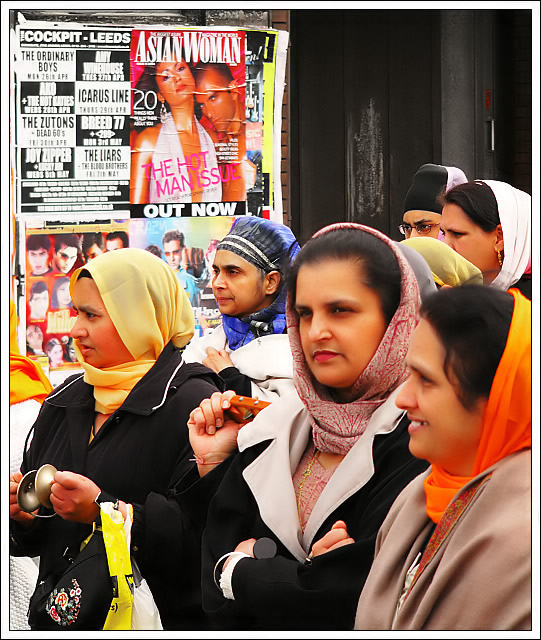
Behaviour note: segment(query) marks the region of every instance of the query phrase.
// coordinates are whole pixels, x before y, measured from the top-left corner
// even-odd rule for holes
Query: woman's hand
[[[100,488],[90,479],[82,475],[67,471],[57,471],[54,476],[54,481],[51,488],[51,494],[50,499],[56,513],[66,520],[84,523],[93,523],[101,511],[98,506],[94,501],[100,492]]]
[[[254,553],[253,551],[256,540],[255,538],[251,538],[239,543],[235,549],[235,552],[242,552],[254,558]],[[227,558],[227,559],[223,566],[222,573],[231,559],[231,556]]]
[[[335,522],[330,531],[313,545],[311,556],[315,557],[336,549],[343,546],[356,542],[349,536],[345,522],[341,521]]]
[[[30,514],[20,509],[17,500],[17,490],[20,482],[24,475],[19,471],[18,471],[10,475],[10,481],[9,510],[10,518],[22,525],[27,526],[31,525],[35,518]]]
[[[191,412],[188,424],[190,442],[198,463],[199,472],[202,477],[215,466],[227,458],[237,448],[237,434],[242,425],[232,419],[228,419],[224,413],[230,406],[230,399],[235,395],[234,391],[230,390],[223,393],[217,392],[213,393],[211,397],[202,401],[199,407]]]
[[[203,364],[217,373],[220,373],[223,369],[234,366],[234,365],[226,350],[219,350],[219,351],[212,347],[206,348],[207,357],[203,359],[202,364]]]

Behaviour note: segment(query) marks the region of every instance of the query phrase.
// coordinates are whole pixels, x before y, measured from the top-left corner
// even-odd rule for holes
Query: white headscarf
[[[503,234],[504,246],[504,258],[500,273],[490,285],[502,290],[506,290],[513,286],[522,276],[531,264],[531,196],[501,181],[483,180],[492,190],[497,201],[499,216]]]

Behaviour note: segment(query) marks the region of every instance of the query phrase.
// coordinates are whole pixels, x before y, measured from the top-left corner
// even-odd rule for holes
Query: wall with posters
[[[117,26],[27,21],[16,26],[12,34],[11,151],[16,260],[13,267],[20,322],[20,342],[29,356],[47,358],[53,384],[77,366],[73,361],[69,332],[75,319],[65,286],[71,272],[103,251],[132,246],[155,252],[175,271],[192,301],[198,334],[211,330],[219,317],[210,286],[211,261],[216,243],[227,233],[236,215],[254,215],[282,221],[280,181],[280,130],[287,33],[272,30],[227,27]]]

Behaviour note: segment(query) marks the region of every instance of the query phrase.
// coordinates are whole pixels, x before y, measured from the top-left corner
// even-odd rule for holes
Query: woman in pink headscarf
[[[224,430],[232,428],[226,412],[232,392],[214,394],[190,415],[191,443],[198,455],[202,486],[229,466],[209,510],[203,545],[202,587],[204,608],[216,627],[240,629],[353,629],[356,603],[372,561],[377,531],[393,501],[402,488],[425,468],[425,463],[414,459],[408,451],[408,421],[393,399],[407,376],[404,361],[411,335],[417,323],[419,295],[415,277],[403,255],[388,238],[376,230],[357,224],[338,224],[320,230],[298,254],[290,275],[287,322],[293,358],[295,390],[275,401],[238,433],[238,453],[217,466],[229,453],[199,446],[225,420]],[[318,541],[332,530],[332,544],[350,542],[328,552]]]

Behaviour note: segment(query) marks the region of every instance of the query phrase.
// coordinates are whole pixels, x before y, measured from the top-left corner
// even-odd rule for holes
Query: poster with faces
[[[129,224],[130,247],[148,250],[164,261],[173,271],[187,295],[194,312],[195,324],[195,336],[202,336],[207,334],[221,322],[221,318],[212,289],[213,269],[214,258],[218,244],[229,231],[234,221],[235,217],[217,217],[210,220],[198,218],[142,219],[130,219]]]
[[[27,227],[25,231],[24,261],[26,270],[25,287],[26,327],[25,325],[26,355],[33,359],[46,358],[46,365],[50,371],[78,368],[70,332],[76,318],[70,294],[70,276],[77,269],[103,253],[129,246],[128,226],[126,221],[104,223],[99,221],[95,223],[83,223],[53,227]]]
[[[91,24],[27,20],[15,25],[10,37],[10,134],[11,190],[14,224],[11,258],[12,297],[16,301],[22,352],[47,364],[53,376],[77,366],[69,333],[76,317],[69,294],[69,278],[72,272],[104,252],[132,246],[155,251],[180,277],[194,309],[197,336],[208,332],[220,321],[211,287],[212,255],[218,241],[227,233],[236,215],[254,215],[282,222],[280,170],[281,162],[281,118],[288,36],[284,31],[235,27]],[[175,239],[164,240],[164,233],[177,230],[184,234],[186,244],[179,250]]]

